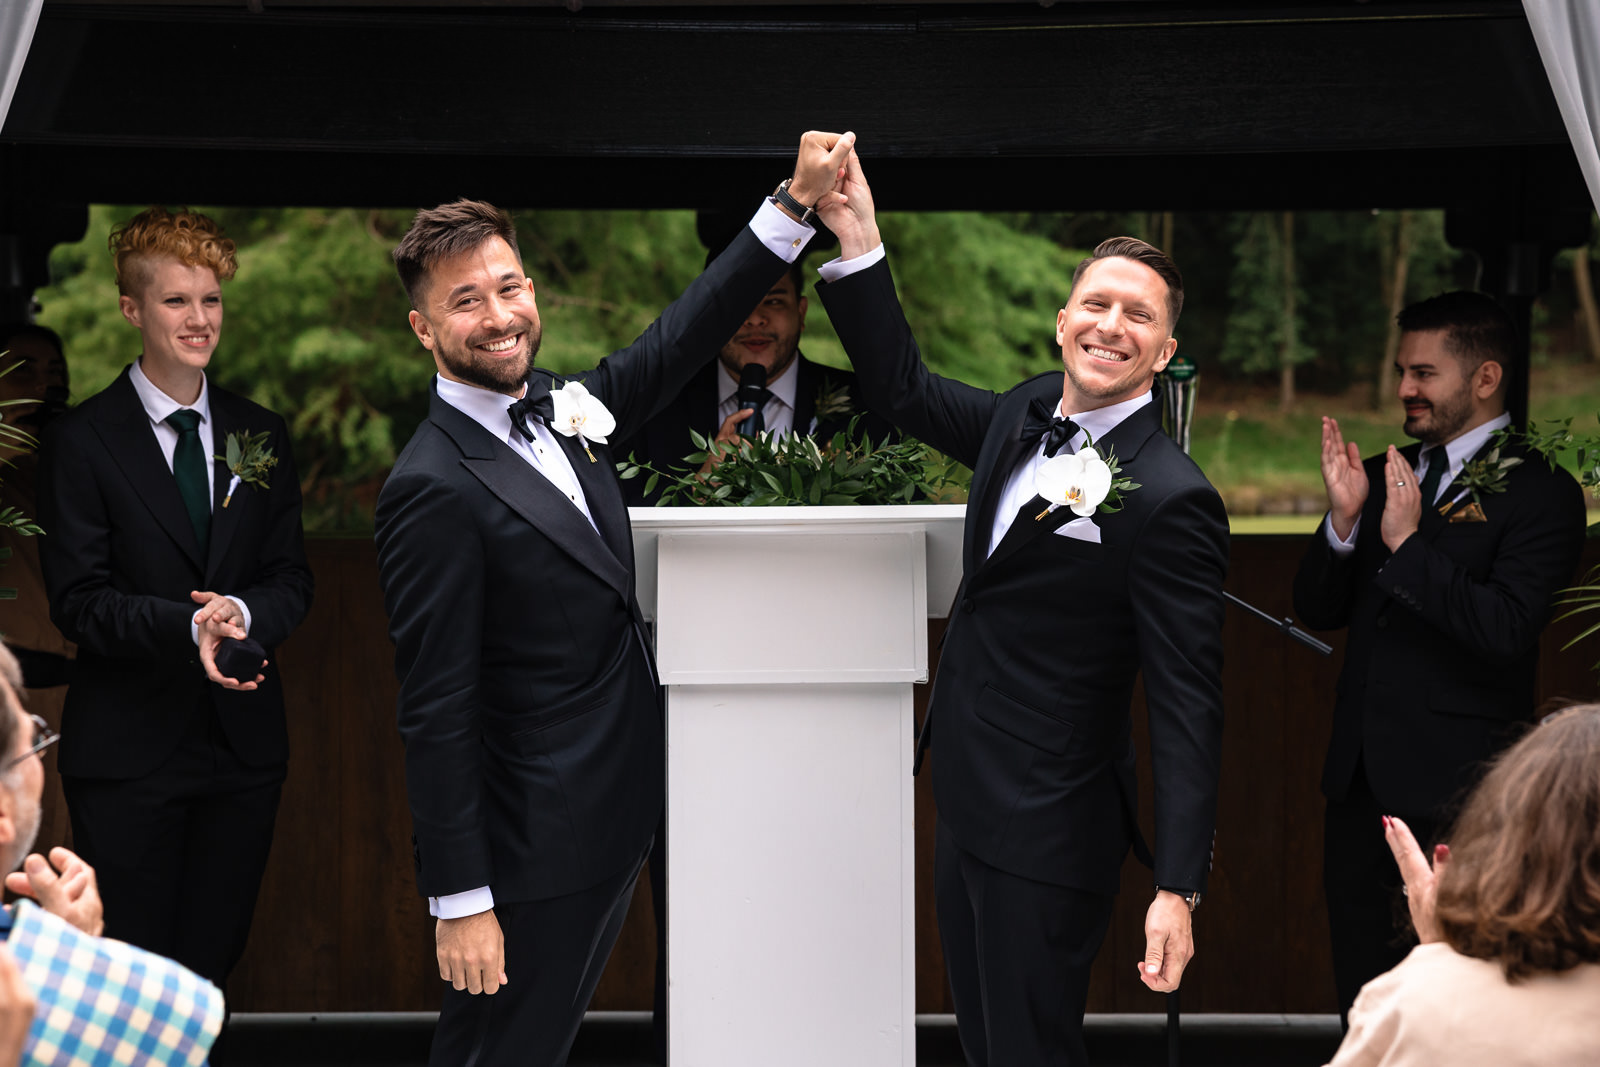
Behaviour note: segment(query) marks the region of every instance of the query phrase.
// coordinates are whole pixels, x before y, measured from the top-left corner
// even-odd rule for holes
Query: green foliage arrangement
[[[1564,464],[1573,470],[1580,484],[1594,496],[1600,496],[1600,433],[1574,433],[1572,429],[1573,417],[1543,422],[1530,420],[1528,428],[1519,435],[1529,448],[1541,454],[1551,465]],[[1557,620],[1600,610],[1600,565],[1589,571],[1580,584],[1561,590],[1555,605],[1568,609],[1557,616]],[[1600,622],[1595,622],[1563,645],[1564,651],[1600,631]],[[1600,536],[1600,522],[1588,528],[1589,537]],[[1592,667],[1600,673],[1600,660]]]
[[[691,440],[697,450],[684,459],[695,471],[676,477],[630,459],[618,464],[619,476],[625,480],[645,476],[647,495],[665,480],[659,505],[732,506],[881,505],[949,501],[962,497],[971,475],[959,464],[922,443],[910,440],[875,444],[868,438],[854,435],[859,416],[824,444],[810,435],[762,433],[725,449],[718,464],[705,476],[697,472],[712,454],[713,442],[691,430]]]

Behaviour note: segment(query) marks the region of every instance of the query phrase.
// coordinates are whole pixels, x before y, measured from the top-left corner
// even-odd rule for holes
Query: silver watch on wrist
[[[817,215],[814,206],[804,205],[788,192],[792,179],[783,179],[771,195],[770,199],[798,219],[801,224],[810,225]]]
[[[1195,911],[1202,899],[1201,891],[1175,887],[1158,885],[1154,887],[1159,891],[1165,891],[1177,895],[1186,903],[1191,914]]]

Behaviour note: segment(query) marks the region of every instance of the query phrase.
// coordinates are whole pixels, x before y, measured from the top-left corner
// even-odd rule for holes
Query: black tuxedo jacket
[[[288,751],[281,682],[271,666],[257,691],[231,692],[206,680],[191,633],[192,589],[238,596],[251,610],[250,636],[267,647],[269,660],[310,608],[313,584],[303,551],[299,485],[285,424],[279,415],[210,383],[208,387],[215,449],[221,451],[228,432],[267,432],[277,461],[266,489],[242,484],[223,508],[231,472],[216,461],[210,548],[203,559],[176,484],[126,369],[111,385],[50,425],[40,451],[40,552],[54,624],[80,647],[65,705],[59,766],[63,774],[112,779],[140,777],[158,767],[177,745],[198,701],[210,697],[229,742],[242,761],[259,767],[285,762]]]
[[[620,460],[633,456],[659,471],[680,474],[690,470],[682,458],[695,451],[690,435],[691,429],[713,439],[720,428],[717,375],[725,373],[717,359],[710,360],[640,431],[614,443],[614,452]],[[813,363],[798,354],[794,368],[797,374],[794,428],[796,433],[813,433],[822,441],[847,428],[853,416],[816,419],[816,402],[821,391],[847,390],[855,412],[862,414],[856,430],[877,443],[900,436],[887,421],[864,408],[854,373]],[[645,477],[638,477],[623,483],[625,496],[630,506],[653,505],[661,493],[644,494]]]
[[[404,743],[419,889],[424,896],[446,895],[488,885],[498,903],[546,899],[593,886],[638,861],[658,822],[663,799],[664,746],[654,667],[636,600],[630,526],[610,447],[591,442],[595,463],[573,439],[561,438],[599,531],[560,492],[503,441],[435,395],[428,416],[404,451],[380,494],[376,515],[378,556],[400,684],[398,719]],[[576,377],[616,415],[618,438],[642,424],[734,330],[786,267],[746,229],[637,341]]]
[[[1294,607],[1308,626],[1319,629],[1349,628],[1345,659],[1338,684],[1333,730],[1324,770],[1323,790],[1330,799],[1343,799],[1361,762],[1377,800],[1391,812],[1439,818],[1475,781],[1484,761],[1510,742],[1532,717],[1538,638],[1549,616],[1555,591],[1571,583],[1586,532],[1583,493],[1572,476],[1514,445],[1501,453],[1525,459],[1509,472],[1505,492],[1481,496],[1482,522],[1466,522],[1470,497],[1455,504],[1446,515],[1425,507],[1418,531],[1391,554],[1379,534],[1387,487],[1382,454],[1363,463],[1370,483],[1353,554],[1340,559],[1329,547],[1324,523],[1313,537],[1295,580]],[[1421,445],[1401,450],[1414,467]],[[1450,501],[1457,493],[1453,482],[1441,496]]]
[[[999,495],[1029,445],[1018,439],[1031,399],[1060,400],[1063,374],[1041,374],[1000,395],[935,375],[926,370],[897,301],[886,262],[817,289],[857,371],[867,401],[910,434],[973,467],[965,533],[963,582],[951,615],[930,706],[934,786],[939,815],[962,848],[999,869],[1040,881],[1105,893],[1116,892],[1121,862],[1136,831],[1130,704],[1136,677],[1142,673],[1150,717],[1155,801],[1155,873],[1157,885],[1204,890],[1213,832],[1221,745],[1221,628],[1229,530],[1221,500],[1193,462],[1160,429],[1160,403],[1148,404],[1095,444],[1115,451],[1125,475],[1141,485],[1118,512],[1093,516],[1103,538],[1098,545],[1054,533],[1075,516],[1064,507],[1035,522],[1032,506],[985,559]]]

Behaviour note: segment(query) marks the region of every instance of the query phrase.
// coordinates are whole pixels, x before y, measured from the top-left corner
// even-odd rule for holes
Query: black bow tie
[[[1055,406],[1047,404],[1046,400],[1036,397],[1030,403],[1027,417],[1019,439],[1027,443],[1037,442],[1041,436],[1048,436],[1043,446],[1046,457],[1054,457],[1071,439],[1079,430],[1078,425],[1068,418],[1054,415]]]
[[[508,412],[513,427],[530,443],[534,438],[527,420],[529,416],[542,420],[548,425],[553,419],[554,412],[548,383],[541,378],[530,381],[523,397],[509,405]]]

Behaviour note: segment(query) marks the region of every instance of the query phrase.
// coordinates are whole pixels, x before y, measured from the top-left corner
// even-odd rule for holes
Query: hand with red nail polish
[[[1431,864],[1408,827],[1399,817],[1383,816],[1386,838],[1400,871],[1413,924],[1420,942],[1427,943],[1443,940],[1434,913],[1438,877],[1449,860],[1449,845],[1441,844],[1435,845]]]

